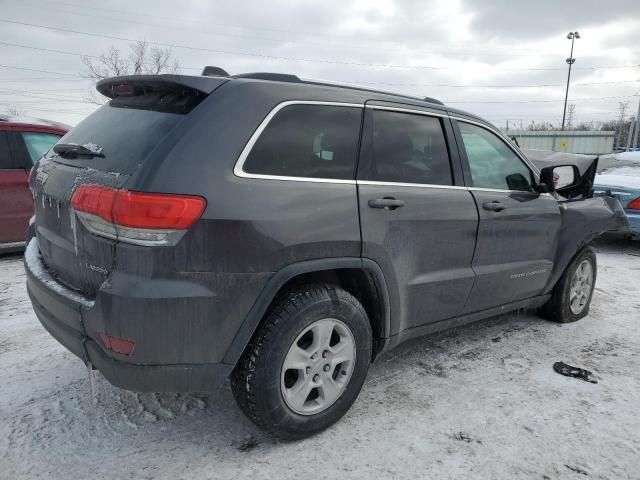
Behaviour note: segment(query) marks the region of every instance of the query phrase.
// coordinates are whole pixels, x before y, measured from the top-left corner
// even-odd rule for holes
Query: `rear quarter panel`
[[[224,85],[190,114],[188,121],[180,124],[156,150],[163,153],[133,174],[124,187],[136,190],[201,195],[207,199],[207,206],[202,217],[174,248],[149,248],[119,243],[116,248],[116,268],[111,285],[100,292],[97,301],[108,315],[92,320],[94,331],[109,331],[127,338],[140,338],[149,322],[136,322],[135,318],[154,319],[157,331],[148,349],[141,345],[135,356],[145,363],[163,362],[186,363],[217,362],[221,360],[259,294],[275,272],[292,263],[318,258],[360,256],[360,236],[356,184],[343,184],[240,178],[233,175],[233,167],[249,138],[270,110],[284,99],[280,95],[258,94],[247,89]],[[151,278],[158,288],[152,291],[135,281]]]

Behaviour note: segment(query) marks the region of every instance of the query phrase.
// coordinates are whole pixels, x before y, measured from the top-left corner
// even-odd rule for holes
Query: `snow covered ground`
[[[611,240],[599,244],[599,272],[590,316],[577,323],[562,325],[546,322],[529,313],[511,314],[403,345],[374,364],[357,403],[340,423],[318,436],[294,444],[271,441],[244,418],[234,403],[228,385],[214,395],[136,394],[114,388],[97,373],[97,404],[92,399],[88,376],[81,362],[50,337],[35,318],[25,292],[23,268],[20,257],[0,258],[0,478],[148,479],[289,478],[388,478],[555,479],[559,478],[640,479],[640,244]],[[557,360],[590,369],[599,377],[597,385],[559,375],[551,367]]]
[[[631,161],[640,163],[640,151],[632,151],[628,152],[622,152],[615,154],[615,158],[618,160]]]

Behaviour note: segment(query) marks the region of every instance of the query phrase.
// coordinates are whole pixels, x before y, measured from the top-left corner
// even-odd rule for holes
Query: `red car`
[[[60,139],[72,127],[59,123],[40,119],[24,118],[0,115],[0,251],[22,248],[25,242],[25,237],[29,219],[33,214],[33,200],[28,184],[28,178],[30,170],[34,163]]]

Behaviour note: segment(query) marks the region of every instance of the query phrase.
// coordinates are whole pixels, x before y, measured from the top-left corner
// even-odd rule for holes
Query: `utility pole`
[[[627,142],[626,151],[630,151],[631,149],[632,142],[632,138],[635,137],[634,128],[636,124],[635,118],[634,120],[632,116],[632,120],[630,122],[627,138]]]
[[[575,62],[575,58],[573,57],[574,43],[575,39],[581,38],[578,31],[568,33],[567,38],[571,40],[571,46],[570,57],[566,59],[566,63],[569,65],[565,96],[563,115],[561,130],[564,130],[565,124],[565,120],[567,108],[568,93],[569,89],[571,73],[571,67]]]
[[[568,118],[567,121],[567,128],[571,128],[573,126],[573,122],[575,111],[575,104],[569,104]]]
[[[629,101],[625,102],[619,102],[619,114],[616,131],[617,140],[616,143],[617,148],[620,148],[624,118],[625,118],[626,111],[629,105]]]

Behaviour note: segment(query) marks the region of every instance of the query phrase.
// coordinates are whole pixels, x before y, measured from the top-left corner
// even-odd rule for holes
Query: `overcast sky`
[[[80,55],[98,55],[113,45],[126,51],[130,40],[144,39],[157,44],[170,45],[185,74],[198,74],[204,65],[218,65],[232,74],[255,71],[287,72],[304,77],[368,85],[380,89],[438,98],[450,105],[476,113],[503,127],[509,118],[511,124],[561,120],[570,44],[566,33],[578,30],[582,38],[576,42],[569,103],[575,103],[575,121],[606,120],[618,117],[619,102],[629,102],[628,116],[637,112],[640,89],[640,0],[579,1],[541,0],[530,2],[511,0],[362,0],[287,1],[127,0],[96,1],[82,0],[0,0],[0,113],[12,105],[26,114],[75,124],[97,107],[85,101],[92,86]]]

